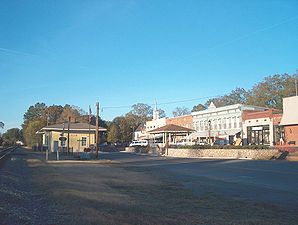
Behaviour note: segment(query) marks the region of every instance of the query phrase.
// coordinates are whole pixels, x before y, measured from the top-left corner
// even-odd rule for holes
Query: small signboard
[[[60,139],[58,140],[62,141],[66,141],[68,139],[66,137],[62,136],[58,138]]]
[[[252,127],[252,130],[255,131],[259,131],[263,130],[263,127]]]

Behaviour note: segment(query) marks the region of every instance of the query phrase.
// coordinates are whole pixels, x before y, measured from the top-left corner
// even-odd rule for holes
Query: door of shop
[[[266,145],[270,144],[269,137],[269,126],[262,126],[258,127],[250,127],[249,131],[250,135],[249,136],[250,138],[249,143],[255,145]]]

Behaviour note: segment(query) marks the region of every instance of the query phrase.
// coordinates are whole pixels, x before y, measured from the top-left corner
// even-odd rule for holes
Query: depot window
[[[86,137],[82,137],[82,146],[86,146],[87,144],[87,138]]]

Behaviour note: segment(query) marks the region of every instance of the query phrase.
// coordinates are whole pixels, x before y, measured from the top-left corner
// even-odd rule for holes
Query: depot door
[[[58,150],[58,141],[54,141],[54,152],[57,152]]]

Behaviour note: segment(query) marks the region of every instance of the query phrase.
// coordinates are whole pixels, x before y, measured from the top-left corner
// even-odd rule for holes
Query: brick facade
[[[178,126],[185,127],[191,129],[193,129],[193,120],[192,115],[184,115],[186,116],[182,116],[171,118],[167,118],[166,123],[166,125],[173,124]]]
[[[285,145],[290,146],[298,146],[298,125],[289,125],[284,127]]]

